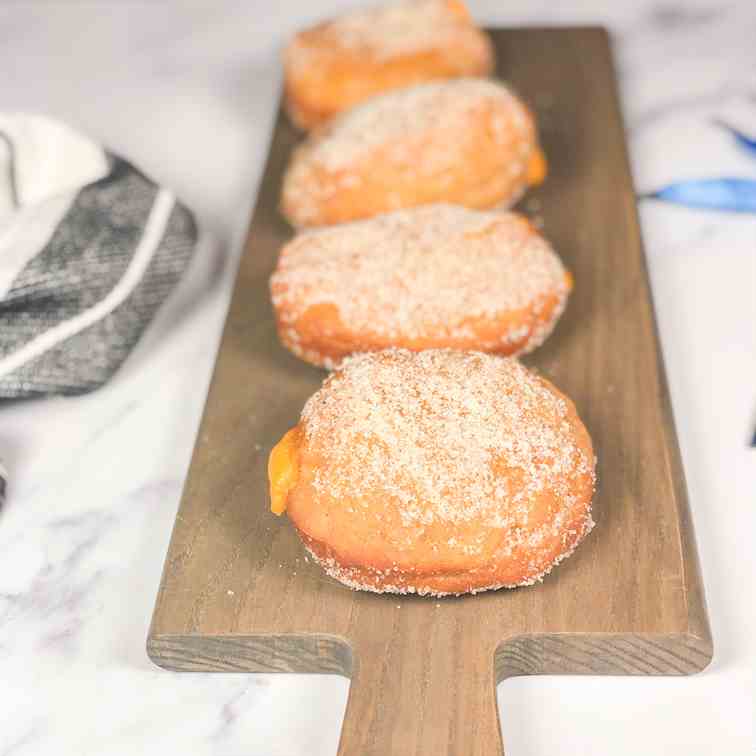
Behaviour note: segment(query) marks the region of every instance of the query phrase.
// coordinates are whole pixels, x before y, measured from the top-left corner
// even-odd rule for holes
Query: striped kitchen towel
[[[0,398],[19,398],[47,395],[74,395],[93,390],[108,380],[119,368],[188,265],[198,237],[193,215],[167,190],[156,185],[133,166],[60,122],[41,116],[0,114]]]

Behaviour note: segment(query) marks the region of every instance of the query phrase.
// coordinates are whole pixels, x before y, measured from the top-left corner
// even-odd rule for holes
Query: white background
[[[65,119],[121,153],[173,190],[197,212],[205,233],[193,268],[119,375],[105,389],[86,397],[0,405],[0,452],[11,474],[10,498],[0,518],[0,754],[253,754],[261,756],[334,755],[349,682],[339,678],[295,676],[174,675],[155,669],[145,657],[144,643],[162,563],[208,382],[238,253],[265,156],[280,80],[277,52],[286,35],[306,22],[349,6],[347,2],[122,2],[6,2],[0,6],[0,109],[44,112]],[[641,216],[664,352],[698,540],[715,644],[714,662],[702,675],[686,678],[523,678],[507,681],[498,688],[507,756],[627,755],[742,756],[754,752],[756,450],[747,447],[756,425],[756,216],[731,216],[643,203]],[[470,4],[478,19],[494,25],[605,23],[613,32],[637,188],[645,191],[670,180],[696,176],[756,175],[756,166],[710,120],[725,114],[756,134],[756,5],[751,2],[579,2],[491,1]]]

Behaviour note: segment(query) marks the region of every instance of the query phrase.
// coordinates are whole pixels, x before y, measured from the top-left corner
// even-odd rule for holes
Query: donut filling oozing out
[[[527,183],[531,186],[536,186],[541,184],[545,179],[548,171],[547,162],[543,151],[539,149],[535,149],[532,154],[529,160],[527,170]]]
[[[273,448],[269,457],[268,470],[270,485],[271,511],[277,515],[281,515],[286,509],[287,496],[290,490],[296,485],[299,471],[298,464],[298,451],[300,431],[295,427],[288,431]]]

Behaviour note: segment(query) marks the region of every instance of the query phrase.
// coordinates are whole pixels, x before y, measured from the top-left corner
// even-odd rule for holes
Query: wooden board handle
[[[503,756],[494,677],[494,655],[472,646],[455,634],[443,640],[435,637],[416,644],[368,641],[355,644],[350,689],[338,752],[340,756]]]

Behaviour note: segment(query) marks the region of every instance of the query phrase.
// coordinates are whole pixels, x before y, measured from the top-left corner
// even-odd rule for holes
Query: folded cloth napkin
[[[61,123],[41,116],[0,114],[0,398],[79,394],[100,387],[119,368],[187,266],[198,238],[193,216],[169,191],[156,185],[133,166]]]

